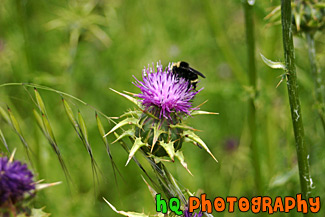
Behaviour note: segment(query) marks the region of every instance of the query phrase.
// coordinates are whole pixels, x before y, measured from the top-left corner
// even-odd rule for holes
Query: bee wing
[[[190,67],[189,66],[190,71],[204,78],[206,77],[200,72]]]

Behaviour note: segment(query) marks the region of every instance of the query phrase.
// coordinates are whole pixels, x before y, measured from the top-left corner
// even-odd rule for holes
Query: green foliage
[[[20,214],[16,216],[18,217],[49,217],[50,215],[49,213],[45,213],[42,208],[40,209],[33,209],[32,208],[31,213],[30,215],[24,214]]]

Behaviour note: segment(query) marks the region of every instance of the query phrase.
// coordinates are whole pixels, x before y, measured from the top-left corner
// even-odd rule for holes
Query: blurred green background
[[[183,145],[186,162],[194,177],[190,175],[178,162],[166,164],[182,185],[194,192],[205,192],[210,199],[220,196],[252,197],[256,195],[250,149],[250,139],[247,120],[247,102],[251,93],[248,81],[244,14],[241,1],[200,1],[196,0],[162,1],[129,0],[59,1],[2,0],[0,6],[0,83],[30,82],[51,87],[78,97],[109,116],[118,116],[133,107],[131,103],[109,90],[140,92],[132,83],[135,77],[140,78],[143,67],[161,60],[163,65],[181,60],[187,61],[206,76],[197,86],[205,88],[195,97],[194,106],[209,100],[201,109],[221,113],[217,116],[195,117],[186,120],[194,127],[203,131],[199,133],[220,163],[215,162],[206,152],[190,144]],[[43,207],[54,216],[78,216],[82,217],[117,216],[103,201],[103,196],[120,210],[155,213],[155,204],[141,177],[142,173],[132,161],[126,168],[127,153],[117,144],[110,145],[113,156],[122,176],[117,175],[118,186],[114,180],[114,174],[103,143],[98,132],[93,108],[69,99],[75,113],[80,109],[86,121],[95,158],[100,168],[99,183],[94,183],[89,156],[75,133],[65,113],[60,95],[49,91],[40,90],[59,146],[72,178],[70,190],[56,156],[36,125],[32,112],[35,105],[29,96],[34,90],[20,86],[0,87],[0,104],[4,109],[8,104],[18,118],[25,137],[34,152],[32,156],[38,180],[44,178],[46,182],[63,181],[61,185],[42,191],[36,198],[35,206]],[[256,100],[257,118],[257,142],[260,150],[264,195],[275,196],[293,196],[300,192],[295,145],[285,81],[276,89],[282,71],[269,69],[262,61],[259,53],[275,61],[283,60],[281,25],[272,25],[264,18],[281,1],[258,1],[255,5],[256,55],[258,78],[258,96]],[[310,155],[311,173],[315,188],[312,195],[321,197],[323,204],[325,196],[325,163],[324,132],[315,109],[314,85],[311,76],[305,39],[295,37],[297,69],[306,139]],[[17,148],[16,159],[28,161],[22,145],[17,136],[1,118],[0,126],[11,149]],[[324,40],[316,34],[316,45],[319,63],[324,69]],[[234,214],[220,213],[215,216],[251,216],[252,212],[240,213],[237,208]],[[273,216],[302,216],[293,211],[288,215],[281,213]],[[104,121],[106,131],[112,128],[112,124]],[[150,172],[149,165],[137,155]],[[324,208],[318,215],[323,216]]]

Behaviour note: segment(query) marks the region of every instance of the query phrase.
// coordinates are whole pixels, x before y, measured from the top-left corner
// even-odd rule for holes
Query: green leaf
[[[120,118],[123,118],[128,116],[135,117],[139,118],[141,116],[142,112],[138,110],[132,111],[134,110],[130,111],[129,111],[120,116]]]
[[[127,118],[117,124],[106,134],[103,136],[106,136],[113,132],[119,128],[126,125],[135,125],[139,127],[140,127],[138,123],[138,119],[134,118]]]
[[[44,208],[37,209],[33,208],[31,210],[31,215],[27,215],[26,213],[21,213],[16,216],[18,217],[49,217],[51,214],[43,212],[43,210]]]
[[[164,157],[158,157],[150,153],[147,153],[148,157],[152,158],[155,163],[157,164],[161,162],[173,162],[171,160]]]
[[[47,217],[51,215],[49,213],[45,213],[43,210],[44,208],[37,209],[33,208],[32,207],[32,212],[30,217]]]
[[[153,150],[154,146],[156,143],[159,137],[162,133],[165,133],[165,131],[161,130],[159,126],[161,124],[160,120],[157,124],[156,122],[153,127],[152,126],[154,133],[153,140],[151,148],[151,153]]]
[[[129,217],[148,217],[150,216],[143,213],[127,212],[123,211],[119,211],[111,204],[104,198],[103,198],[106,203],[111,207],[113,211],[119,214]]]
[[[125,137],[134,137],[135,134],[134,129],[130,129],[125,131],[120,135],[118,136],[116,140],[112,142],[112,144],[124,138]]]
[[[283,186],[295,177],[298,171],[297,167],[295,167],[289,171],[287,171],[274,177],[270,180],[269,188],[273,189],[271,188],[279,187]]]
[[[175,153],[175,155],[179,160],[183,167],[193,176],[189,169],[188,170],[187,163],[185,161],[183,153],[179,150]]]
[[[196,129],[181,123],[182,124],[170,125],[168,126],[173,129],[174,129],[174,128],[186,130],[198,131],[200,131]]]
[[[191,112],[191,116],[202,115],[219,115],[219,113],[204,111],[198,110],[194,110],[196,111]]]
[[[130,151],[128,159],[126,163],[126,165],[127,165],[136,152],[143,146],[148,146],[148,144],[147,143],[143,143],[141,140],[141,138],[136,138],[132,147]]]
[[[187,138],[195,142],[196,142],[206,150],[216,162],[218,162],[217,160],[211,152],[207,146],[202,139],[193,132],[191,131],[186,130],[188,131],[184,131],[183,135]]]
[[[286,66],[285,65],[283,62],[275,62],[268,59],[261,54],[260,54],[263,61],[263,62],[271,68],[276,69],[281,69],[286,70]]]
[[[172,160],[173,161],[174,161],[175,151],[174,146],[174,142],[165,143],[164,141],[160,141],[160,146],[162,146],[166,151],[169,156]]]
[[[125,94],[119,92],[111,88],[109,89],[116,93],[124,97],[136,105],[140,108],[141,107],[139,101],[135,98]]]
[[[43,190],[43,189],[58,185],[62,183],[60,180],[59,182],[49,183],[37,183],[35,187],[37,191]]]

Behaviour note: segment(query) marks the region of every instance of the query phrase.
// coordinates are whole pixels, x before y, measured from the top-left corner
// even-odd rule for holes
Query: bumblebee
[[[204,78],[206,77],[200,72],[190,67],[188,63],[183,61],[179,61],[179,62],[173,64],[172,67],[172,73],[178,77],[179,78],[184,78],[187,82],[188,80],[189,84],[188,88],[192,87],[190,86],[192,85],[195,90],[198,80],[198,75]]]

